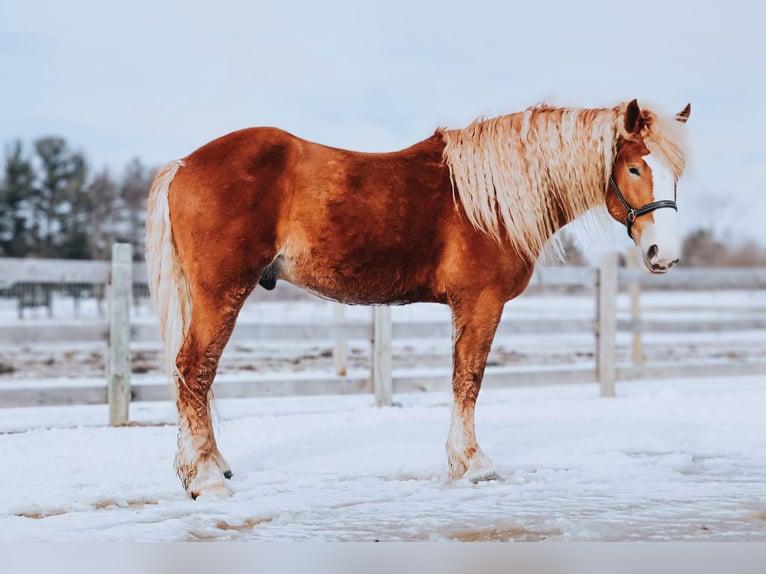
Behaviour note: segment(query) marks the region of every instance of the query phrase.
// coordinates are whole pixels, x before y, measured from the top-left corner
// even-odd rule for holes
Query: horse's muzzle
[[[657,274],[665,273],[679,262],[679,258],[671,259],[667,259],[659,257],[659,251],[657,245],[653,243],[644,254],[643,258],[646,269],[651,272]]]

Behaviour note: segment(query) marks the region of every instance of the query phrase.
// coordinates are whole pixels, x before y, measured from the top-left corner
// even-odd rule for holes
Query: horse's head
[[[676,264],[680,258],[681,244],[677,226],[676,188],[677,182],[684,168],[684,157],[682,149],[673,135],[673,127],[648,110],[641,110],[634,99],[624,107],[624,134],[620,137],[606,198],[607,207],[613,218],[626,225],[629,235],[641,249],[645,266],[650,272],[663,273]],[[675,125],[686,122],[690,114],[690,105],[675,116]]]

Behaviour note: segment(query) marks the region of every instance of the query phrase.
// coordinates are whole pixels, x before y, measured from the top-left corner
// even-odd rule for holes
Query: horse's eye
[[[640,174],[638,167],[632,166],[630,168],[629,166],[629,171],[632,175],[639,176]]]

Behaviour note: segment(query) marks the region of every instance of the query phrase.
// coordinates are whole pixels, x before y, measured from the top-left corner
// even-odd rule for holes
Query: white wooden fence
[[[663,321],[641,319],[635,311],[629,321],[617,321],[616,302],[620,286],[629,287],[636,299],[639,285],[700,289],[711,288],[766,289],[766,269],[753,268],[723,269],[681,269],[656,277],[636,268],[617,268],[617,254],[606,255],[600,268],[568,267],[538,267],[530,285],[540,288],[596,287],[596,317],[592,320],[574,319],[501,322],[497,336],[519,333],[591,332],[595,336],[596,362],[592,368],[487,368],[483,386],[599,381],[602,397],[615,396],[614,381],[627,379],[766,372],[766,364],[650,366],[638,364],[620,368],[615,361],[617,331],[632,331],[640,344],[640,333],[649,331],[766,329],[766,319],[752,318],[703,321]],[[21,282],[53,284],[107,284],[110,302],[108,323],[44,327],[15,323],[11,329],[0,327],[0,342],[27,342],[97,340],[109,340],[108,385],[38,388],[0,388],[0,406],[110,402],[110,424],[127,424],[130,401],[170,399],[171,389],[160,381],[130,385],[130,341],[157,340],[157,327],[129,323],[131,284],[146,283],[145,264],[131,264],[129,246],[115,245],[111,267],[108,262],[0,259],[0,290]],[[248,339],[335,339],[335,374],[254,376],[217,385],[216,394],[219,398],[303,394],[372,392],[378,405],[391,405],[394,392],[449,388],[450,371],[394,375],[392,368],[392,338],[450,336],[451,325],[431,322],[392,324],[390,307],[374,307],[372,323],[347,322],[341,305],[337,307],[331,324],[238,325],[235,336]],[[346,340],[352,338],[368,338],[372,345],[370,374],[346,373]]]

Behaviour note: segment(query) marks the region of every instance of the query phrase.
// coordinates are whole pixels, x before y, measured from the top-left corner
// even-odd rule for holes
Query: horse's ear
[[[682,123],[686,123],[690,115],[690,111],[691,107],[689,102],[683,110],[676,114],[675,119]]]
[[[632,99],[627,105],[625,113],[625,128],[628,133],[635,134],[639,132],[642,126],[641,110],[636,99]]]

